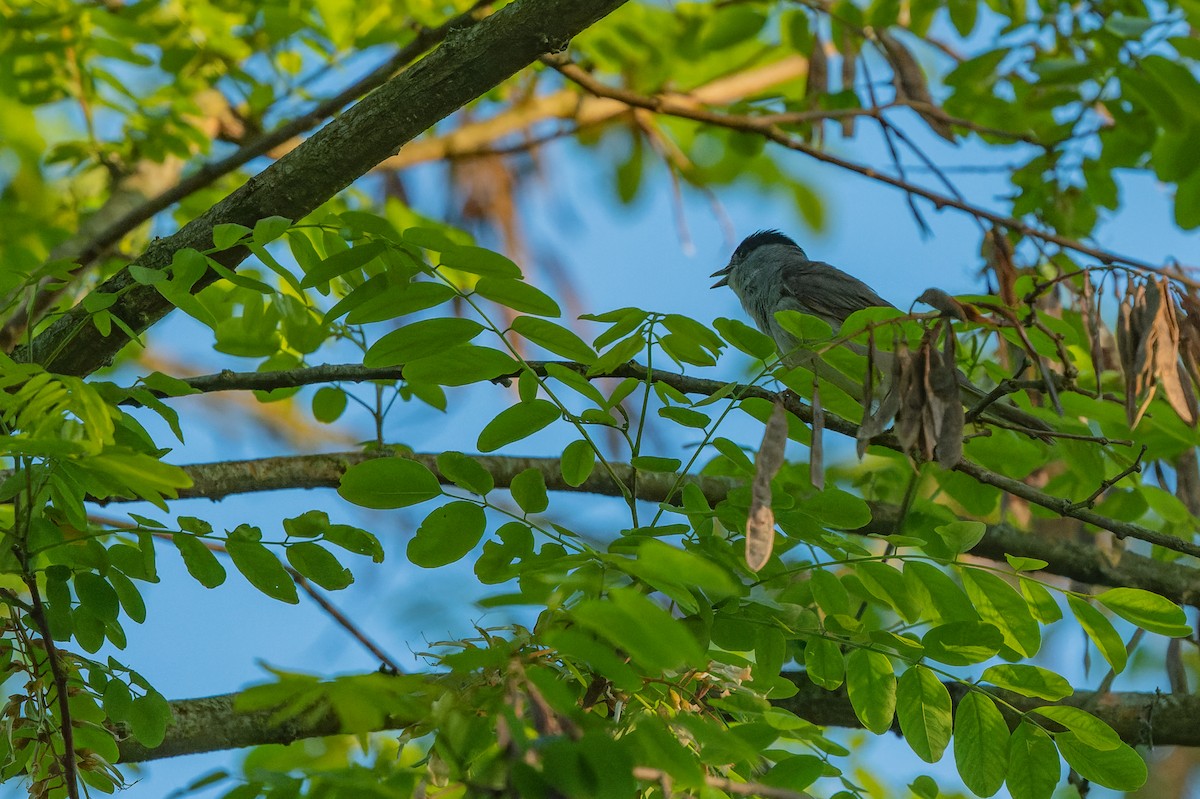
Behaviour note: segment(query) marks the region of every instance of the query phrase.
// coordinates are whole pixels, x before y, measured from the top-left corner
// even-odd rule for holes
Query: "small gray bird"
[[[789,333],[782,329],[775,318],[776,311],[793,310],[815,316],[827,322],[837,331],[846,318],[856,311],[872,307],[894,307],[863,282],[827,263],[810,260],[803,249],[779,230],[758,230],[740,243],[727,265],[710,276],[721,278],[712,288],[728,285],[738,297],[743,307],[761,331],[771,336],[788,366],[804,366],[861,400],[863,387],[831,368],[824,368],[815,354],[807,350]],[[997,401],[988,410],[1005,420],[1040,433],[1052,430],[1045,422],[1009,404]],[[963,392],[979,400],[986,394],[958,371],[956,378]]]
[[[837,330],[853,312],[871,307],[894,307],[863,282],[826,263],[810,260],[802,248],[790,238],[777,230],[761,230],[746,238],[736,249],[728,265],[710,276],[722,278],[712,288],[728,285],[739,298],[743,307],[759,329],[772,337],[788,365],[808,365],[809,360],[796,350],[797,341],[779,326],[774,315],[778,311],[793,310],[821,318]]]

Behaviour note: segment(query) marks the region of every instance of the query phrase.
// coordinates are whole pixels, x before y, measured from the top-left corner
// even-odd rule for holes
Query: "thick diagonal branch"
[[[203,250],[212,247],[212,231],[217,224],[236,223],[250,227],[271,215],[299,220],[425,130],[545,54],[563,49],[572,37],[623,4],[626,0],[519,0],[473,27],[450,34],[436,50],[391,80],[174,235],[154,242],[134,264],[151,269],[166,269],[176,252],[188,248]],[[130,339],[116,326],[104,337],[92,326],[89,312],[79,304],[36,337],[29,347],[14,351],[15,359],[38,362],[55,372],[84,376],[108,363]],[[122,296],[109,310],[134,332],[140,334],[172,310],[172,304],[152,286],[137,284],[127,268],[97,288],[97,292]],[[218,254],[217,259],[227,267],[234,268],[248,255],[243,247]],[[195,290],[217,278],[212,271],[195,285]]]

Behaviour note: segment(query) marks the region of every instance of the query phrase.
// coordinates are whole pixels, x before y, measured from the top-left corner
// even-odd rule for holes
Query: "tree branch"
[[[1006,554],[1043,560],[1049,564],[1043,571],[1091,585],[1136,587],[1155,592],[1174,602],[1200,607],[1200,586],[1195,569],[1181,564],[1157,560],[1125,550],[1103,552],[1091,546],[1026,533],[1002,524],[992,524],[969,554],[1003,563]],[[181,499],[204,498],[218,500],[231,495],[290,489],[337,488],[345,469],[377,457],[408,457],[428,467],[445,486],[452,483],[437,470],[436,454],[418,453],[403,455],[381,452],[346,452],[188,465],[183,468],[194,484],[178,494]],[[516,475],[530,468],[539,470],[549,490],[622,497],[622,491],[606,471],[596,470],[581,486],[570,486],[563,479],[559,459],[476,455],[474,459],[490,472],[498,489],[507,488]],[[895,533],[899,510],[895,505],[868,501],[873,519],[859,529],[842,531],[864,535],[889,535]],[[636,495],[643,501],[660,502],[669,500],[676,476],[662,473],[639,472]],[[740,483],[732,478],[687,476],[681,485],[697,485],[712,506],[721,501]],[[626,485],[632,484],[632,469],[628,464],[612,463],[613,474]],[[98,500],[104,502],[131,501],[126,498],[115,497]],[[0,472],[0,481],[8,475]]]
[[[382,85],[398,71],[455,31],[474,24],[481,9],[492,4],[493,0],[478,0],[466,11],[433,28],[420,28],[412,40],[376,69],[337,94],[322,101],[308,111],[242,145],[237,151],[222,159],[202,165],[186,178],[133,208],[94,235],[81,249],[77,259],[85,265],[138,226],[163,210],[204,188],[243,165],[304,133],[336,113],[349,103]]]
[[[339,734],[342,726],[334,713],[306,714],[280,722],[275,720],[276,710],[264,710],[240,713],[233,710],[237,693],[197,699],[175,700],[170,703],[173,716],[161,745],[152,749],[143,746],[121,729],[119,733],[120,763],[142,762],[181,755],[267,744],[283,744],[302,739]],[[1085,708],[1110,725],[1129,744],[1200,746],[1200,727],[1193,722],[1200,712],[1200,695],[1136,692],[1100,694],[1084,690],[1056,703],[1027,698],[1008,691],[988,687],[987,692],[1023,711],[1050,704]],[[787,699],[771,701],[775,704],[821,726],[861,727],[843,688],[831,692],[813,685],[803,674],[785,673],[796,685],[799,693]],[[949,681],[945,684],[956,705],[969,688],[961,683]],[[389,717],[373,731],[383,731],[404,726],[413,720]],[[1009,724],[1015,724],[1016,714],[1005,710]]]
[[[1109,531],[1121,539],[1132,538],[1195,557],[1200,557],[1200,545],[1135,524],[1105,516],[1080,503],[1047,493],[963,458],[954,468],[979,482],[996,488],[1050,510],[1061,516],[1073,518]],[[327,365],[270,373],[240,373],[226,372],[190,379],[193,386],[209,391],[244,389],[266,390],[316,382],[343,381],[394,380],[402,378],[402,367],[369,370],[355,365]],[[655,371],[652,378],[686,393],[711,395],[726,387],[727,383],[675,373]],[[824,427],[856,439],[859,425],[827,412],[824,416]],[[806,423],[812,424],[812,407],[791,393],[783,399],[787,410]],[[754,385],[738,385],[731,394],[741,399],[753,397],[774,401],[779,396],[776,392]],[[634,377],[642,381],[648,375],[644,366],[631,362],[598,377]],[[872,444],[898,451],[904,451],[894,436],[885,434],[872,439]],[[561,365],[586,375],[586,367],[572,362],[557,362]],[[529,365],[543,375],[545,362],[530,360]]]
[[[1079,241],[1035,227],[1019,219],[990,211],[982,207],[947,196],[818,149],[782,129],[777,121],[781,117],[726,114],[682,105],[665,95],[649,96],[626,89],[608,86],[577,65],[559,56],[550,56],[542,60],[591,94],[620,101],[632,107],[642,108],[661,114],[683,118],[715,126],[754,133],[794,151],[928,200],[938,209],[949,207],[1018,232],[1026,236],[1040,239],[1094,258],[1105,264],[1119,263],[1170,277],[1192,286],[1197,283],[1172,270],[1168,270],[1134,258],[1085,244]]]
[[[204,250],[212,247],[212,231],[217,224],[236,223],[251,227],[266,217],[302,218],[429,127],[534,61],[539,55],[563,49],[572,37],[623,4],[626,0],[518,0],[472,27],[451,32],[437,49],[388,82],[172,236],[155,241],[133,265],[162,271],[169,266],[175,253],[186,248]],[[108,363],[130,338],[115,325],[106,337],[96,333],[88,310],[78,304],[39,334],[30,345],[13,351],[16,361],[37,361],[53,372],[84,376]],[[127,267],[95,291],[122,296],[109,310],[138,335],[174,308],[155,287],[136,283]],[[234,268],[249,254],[243,246],[215,255],[225,267]],[[193,286],[197,291],[218,278],[212,270]]]

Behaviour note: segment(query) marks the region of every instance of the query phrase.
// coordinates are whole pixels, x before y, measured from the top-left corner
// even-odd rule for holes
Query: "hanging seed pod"
[[[911,101],[926,108],[917,107],[916,109],[926,123],[937,135],[950,142],[956,142],[952,127],[946,120],[944,115],[936,104],[929,89],[925,73],[909,49],[898,39],[885,30],[878,30],[875,34],[893,70],[894,82],[898,99]]]

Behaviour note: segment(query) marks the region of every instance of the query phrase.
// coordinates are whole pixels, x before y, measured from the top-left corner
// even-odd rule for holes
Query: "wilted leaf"
[[[773,549],[775,520],[771,507],[772,497],[771,482],[782,466],[787,439],[787,423],[786,412],[781,402],[776,401],[765,428],[763,439],[755,461],[755,474],[752,484],[752,497],[746,533],[746,562],[750,569],[757,571],[764,567],[769,560]]]

